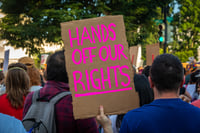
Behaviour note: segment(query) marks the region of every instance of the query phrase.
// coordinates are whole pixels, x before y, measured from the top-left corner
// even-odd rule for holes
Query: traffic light
[[[174,26],[168,25],[167,34],[167,43],[169,43],[173,42],[173,34],[174,36],[173,32],[174,28],[172,27]]]
[[[162,29],[163,29],[162,25],[159,25],[159,32],[158,30],[159,37],[159,41],[162,42],[164,41]]]

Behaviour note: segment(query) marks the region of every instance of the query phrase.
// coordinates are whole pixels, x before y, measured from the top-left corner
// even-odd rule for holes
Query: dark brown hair
[[[68,83],[68,76],[66,71],[65,62],[65,58],[64,51],[58,51],[48,57],[47,62],[47,80],[59,81],[60,82]]]
[[[0,84],[4,83],[4,79],[5,77],[3,71],[0,71]]]
[[[160,93],[163,92],[173,92],[171,91],[177,92],[183,80],[184,73],[184,69],[183,69],[181,61],[175,56],[171,54],[164,54],[157,56],[154,60],[152,66],[150,70],[150,75],[151,79],[154,84],[156,88]]]
[[[27,70],[25,65],[20,63],[13,63],[8,66],[8,70],[5,81],[7,97],[9,100],[11,104],[14,108],[22,108],[24,104],[24,96],[26,96],[29,92],[29,77],[26,71]]]

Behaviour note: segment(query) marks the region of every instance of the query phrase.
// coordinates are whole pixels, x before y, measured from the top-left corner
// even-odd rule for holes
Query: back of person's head
[[[145,105],[143,104],[148,104],[153,101],[154,97],[153,91],[151,87],[150,89],[150,85],[148,80],[147,77],[146,77],[143,75],[136,74],[134,77],[135,90],[137,91],[139,95],[140,105],[141,106]]]
[[[65,60],[64,51],[58,51],[48,57],[47,62],[47,78],[48,82],[50,80],[63,82],[68,83],[68,78],[65,66]]]
[[[194,82],[194,85],[197,81],[200,73],[200,70],[198,70],[194,72],[192,73],[191,73],[190,77],[190,81],[189,81],[192,85]]]
[[[149,75],[149,73],[151,66],[148,65],[143,69],[142,74],[144,74],[147,78]]]
[[[40,85],[41,85],[41,81],[40,74],[39,70],[34,66],[27,68],[27,72],[29,76],[30,80],[30,86],[32,86],[37,85],[35,86]]]
[[[27,69],[25,65],[20,63],[13,63],[8,66],[8,71],[5,80],[6,89],[7,97],[11,103],[11,105],[15,108],[21,108],[23,107],[24,99],[23,97],[27,95],[29,92],[29,77],[26,71]]]
[[[26,65],[27,69],[27,73],[28,73],[30,80],[30,86],[39,85],[41,85],[41,81],[40,74],[39,70],[35,67],[35,64],[33,59],[29,57],[23,57],[19,59],[18,62],[23,64]]]
[[[25,65],[22,63],[13,63],[8,65],[8,70],[12,69],[10,68],[15,68],[16,67],[20,69],[25,70],[27,73],[27,69],[26,65]]]
[[[182,65],[180,61],[176,56],[169,54],[163,54],[156,57],[153,63],[150,71],[150,75],[151,79],[154,84],[156,88],[159,92],[172,92],[172,91],[176,92],[179,88],[183,80],[184,72]]]

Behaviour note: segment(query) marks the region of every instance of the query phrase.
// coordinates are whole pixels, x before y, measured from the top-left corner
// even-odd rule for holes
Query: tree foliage
[[[184,50],[182,51],[178,51],[173,54],[178,57],[182,62],[187,62],[188,61],[188,57],[190,57],[194,56],[193,50]]]
[[[174,45],[172,45],[174,52],[182,51],[186,52],[188,50],[192,50],[194,54],[194,56],[197,56],[197,48],[200,44],[200,0],[177,0],[178,3],[180,7],[180,12],[174,15],[174,20],[173,24],[175,27],[175,36],[176,42],[174,42]],[[186,57],[188,57],[192,54],[187,54],[183,56],[189,55]]]
[[[2,11],[7,15],[1,19],[0,26],[0,38],[7,40],[7,45],[13,46],[17,48],[22,47],[20,48],[25,48],[30,55],[35,53],[39,53],[41,50],[41,45],[48,43],[62,44],[60,32],[61,32],[60,25],[61,22],[65,22],[75,20],[100,16],[105,9],[105,5],[101,4],[95,5],[95,2],[84,0],[80,2],[74,2],[63,0],[57,1],[59,0],[2,0],[0,1],[3,3],[2,7]]]
[[[0,39],[4,39],[7,40],[7,45],[13,46],[17,48],[26,48],[29,54],[39,53],[42,47],[40,46],[46,43],[55,44],[62,44],[60,32],[60,23],[69,21],[102,16],[107,15],[123,15],[125,23],[127,34],[127,39],[130,46],[132,45],[152,43],[156,42],[156,36],[153,35],[158,33],[156,33],[157,26],[155,26],[153,20],[159,16],[158,7],[166,4],[167,3],[157,0],[96,0],[78,0],[74,1],[70,0],[0,0],[2,3],[2,12],[6,14],[6,16],[0,20]],[[168,3],[171,0],[167,0]],[[147,38],[151,37],[151,39]]]
[[[126,28],[127,39],[130,46],[140,44],[144,45],[143,44],[145,43],[145,39],[149,37],[150,33],[150,32],[154,32],[155,30],[153,18],[156,18],[159,14],[157,9],[158,5],[157,1],[155,0],[142,0],[144,1],[136,0],[131,0],[133,1],[127,0],[120,0],[117,2],[111,2],[106,5],[113,10],[111,10],[107,12],[107,14],[112,15],[116,15],[120,14],[124,15],[124,19]]]

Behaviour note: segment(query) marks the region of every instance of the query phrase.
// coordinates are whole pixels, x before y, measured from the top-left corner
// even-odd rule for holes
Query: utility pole
[[[168,28],[167,24],[167,20],[166,19],[168,10],[168,6],[165,6],[164,9],[164,21],[163,21],[165,25],[165,35],[164,48],[164,53],[166,53],[167,41],[167,36],[168,38],[167,32],[167,28]]]

